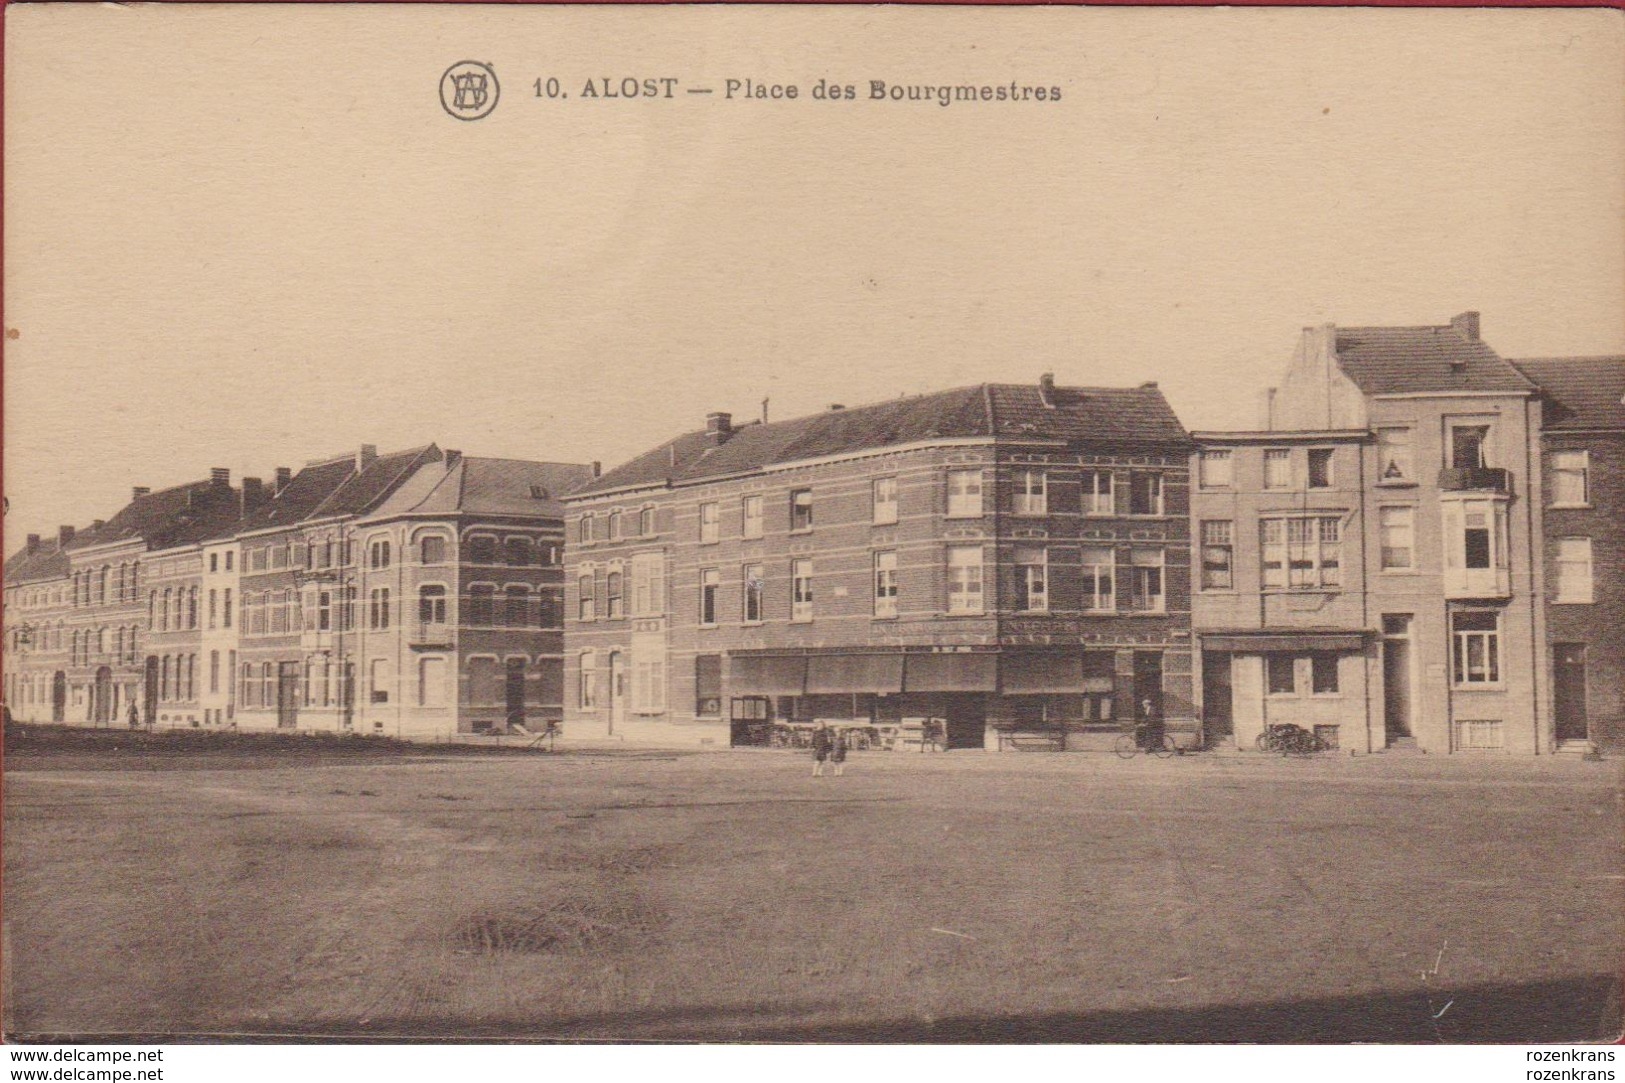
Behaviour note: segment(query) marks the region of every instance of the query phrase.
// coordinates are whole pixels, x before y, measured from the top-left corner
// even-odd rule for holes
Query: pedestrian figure
[[[140,722],[139,710],[136,703],[132,700],[129,705],[127,716],[129,728],[134,729],[139,728]]]
[[[812,738],[812,746],[815,762],[812,774],[816,777],[822,777],[825,763],[832,751],[833,743],[830,731],[824,723],[820,722],[815,729]]]
[[[836,778],[842,776],[848,748],[848,740],[846,732],[842,730],[835,733],[833,739],[833,746],[831,750],[831,760]]]
[[[1155,708],[1154,702],[1149,696],[1141,701],[1141,728],[1143,747],[1148,750],[1162,748],[1165,731],[1164,725]]]

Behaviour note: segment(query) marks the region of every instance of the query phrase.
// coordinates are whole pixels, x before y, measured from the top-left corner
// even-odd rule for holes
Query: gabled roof
[[[1625,430],[1625,356],[1524,359],[1513,362],[1524,375],[1540,386],[1543,393],[1543,428],[1551,431],[1608,429]]]
[[[1335,347],[1338,365],[1365,395],[1385,394],[1469,392],[1504,392],[1515,394],[1534,390],[1531,382],[1481,340],[1452,325],[1408,327],[1337,327]]]
[[[236,531],[241,520],[240,492],[226,483],[204,480],[141,495],[135,498],[102,526],[77,533],[67,546],[69,551],[137,539],[144,541],[148,550],[158,550],[193,544],[212,538],[230,535]]]
[[[1135,388],[1052,388],[1049,407],[1039,385],[982,384],[766,424],[754,423],[736,428],[721,445],[703,431],[686,433],[608,472],[571,494],[577,497],[630,488],[681,483],[750,472],[775,465],[935,439],[980,438],[1103,443],[1140,446],[1166,444],[1189,447],[1189,436],[1154,383]]]
[[[432,514],[517,515],[562,518],[564,511],[561,498],[593,477],[591,465],[459,456],[444,468],[426,468],[408,485],[402,486],[387,500],[379,505],[372,519],[404,514]],[[440,471],[429,478],[430,469]]]
[[[439,448],[430,445],[376,457],[358,470],[356,456],[346,456],[313,463],[303,468],[275,495],[244,518],[239,529],[244,533],[294,525],[302,521],[366,512],[399,486],[419,465],[441,459]]]
[[[67,577],[70,573],[70,562],[66,552],[59,548],[57,538],[45,539],[32,553],[25,548],[7,559],[4,564],[3,579],[7,586],[51,580]]]

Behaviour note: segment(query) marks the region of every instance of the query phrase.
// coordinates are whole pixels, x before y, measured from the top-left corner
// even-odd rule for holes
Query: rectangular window
[[[1208,590],[1229,590],[1234,588],[1233,563],[1233,521],[1206,520],[1201,523],[1201,588]]]
[[[580,659],[580,666],[578,678],[578,706],[584,710],[591,710],[597,707],[596,687],[597,679],[594,656],[590,654],[583,654]]]
[[[1409,570],[1414,568],[1414,521],[1415,509],[1410,507],[1381,507],[1379,511],[1381,566],[1383,570]]]
[[[218,552],[211,552],[209,555],[209,571],[213,573],[218,571]]]
[[[983,566],[983,554],[981,546],[953,546],[948,549],[948,613],[984,613]]]
[[[1312,694],[1331,695],[1339,693],[1338,668],[1339,656],[1333,652],[1320,651],[1310,654],[1311,680]]]
[[[594,577],[591,573],[578,576],[578,619],[584,621],[594,620],[596,616],[595,604]]]
[[[790,495],[790,532],[801,532],[810,531],[813,526],[813,507],[811,490],[807,489],[794,490]]]
[[[1233,454],[1230,450],[1206,450],[1201,453],[1199,464],[1199,484],[1201,488],[1208,489],[1230,488],[1234,485]]]
[[[746,539],[759,539],[763,537],[763,498],[759,495],[752,495],[743,497],[742,506],[742,536]]]
[[[1106,547],[1084,547],[1081,552],[1082,570],[1082,608],[1086,610],[1115,611],[1114,581],[1115,577],[1115,555],[1113,549]]]
[[[1493,611],[1455,611],[1451,616],[1453,643],[1453,678],[1456,685],[1486,685],[1500,683],[1499,662],[1499,614]]]
[[[1264,474],[1264,489],[1286,489],[1291,487],[1291,453],[1289,449],[1265,449],[1263,462]]]
[[[1584,450],[1552,451],[1550,457],[1552,481],[1552,506],[1586,506],[1590,503],[1589,488],[1589,452]]]
[[[1412,430],[1408,428],[1379,428],[1377,432],[1378,454],[1378,481],[1390,483],[1409,482],[1413,479]]]
[[[1485,448],[1488,441],[1490,426],[1483,424],[1452,424],[1450,428],[1450,443],[1451,467],[1460,470],[1474,470],[1486,467]]]
[[[375,704],[384,704],[390,702],[390,662],[386,659],[375,659],[371,662],[370,671],[370,701]]]
[[[390,614],[390,592],[388,588],[375,588],[370,592],[369,603],[369,628],[376,630],[383,630],[389,628]],[[330,595],[324,592],[319,603],[318,619],[322,621],[330,621]],[[320,626],[325,630],[328,625],[324,623]]]
[[[1093,516],[1111,516],[1115,514],[1115,495],[1114,476],[1110,470],[1086,470],[1081,474],[1082,496],[1082,514]]]
[[[1492,567],[1492,535],[1491,516],[1488,512],[1464,509],[1463,517],[1464,529],[1464,566],[1468,569],[1488,569]]]
[[[699,601],[699,624],[708,626],[717,624],[718,598],[720,583],[720,572],[716,569],[705,569],[700,572]]]
[[[699,539],[702,544],[711,544],[719,541],[719,505],[713,502],[699,504],[699,518],[700,522]]]
[[[896,477],[875,478],[872,483],[872,521],[876,524],[894,524],[898,522],[898,481]]]
[[[446,538],[436,535],[424,536],[420,544],[421,562],[426,565],[439,564],[445,562],[446,546]]]
[[[1594,599],[1592,554],[1592,539],[1588,537],[1566,537],[1557,539],[1556,566],[1556,603],[1592,603]]]
[[[1042,612],[1048,611],[1047,551],[1042,548],[1016,548],[1015,555],[1015,608],[1021,611]]]
[[[443,658],[423,658],[419,664],[418,701],[420,706],[429,707],[444,707],[447,701],[446,688],[447,661]]]
[[[743,620],[748,623],[758,623],[764,620],[765,568],[760,563],[744,566],[743,573]]]
[[[610,570],[606,576],[606,618],[611,619],[619,619],[625,616],[624,603],[624,592],[623,573],[617,570]]]
[[[220,655],[218,651],[210,651],[210,663],[208,689],[211,694],[219,692],[220,662]]]
[[[217,625],[218,603],[218,593],[216,589],[210,588],[208,595],[207,618],[207,625],[209,629],[214,629]]]
[[[1323,489],[1333,487],[1333,453],[1332,449],[1311,448],[1307,453],[1308,489]]]
[[[632,563],[633,591],[633,617],[662,616],[665,612],[666,591],[665,584],[665,559],[662,553],[647,553],[634,556]]]
[[[1160,549],[1137,549],[1131,552],[1133,578],[1131,584],[1131,610],[1138,612],[1162,612],[1165,608],[1164,575],[1164,552]]]
[[[225,570],[229,572],[233,570],[233,560],[234,552],[228,550],[225,554]]]
[[[1026,470],[1017,473],[1015,480],[1015,490],[1012,510],[1015,515],[1038,516],[1047,515],[1047,480],[1044,471]]]
[[[874,617],[897,617],[897,553],[893,551],[883,551],[874,553]]]
[[[952,470],[947,473],[947,516],[952,517],[980,517],[983,513],[983,502],[982,495],[983,481],[982,470]]]
[[[1336,516],[1316,516],[1265,519],[1260,521],[1262,583],[1265,588],[1322,589],[1341,585],[1341,561],[1340,518]]]
[[[813,562],[808,559],[797,559],[792,562],[792,621],[809,621],[813,619]]]
[[[323,591],[318,593],[316,615],[317,621],[316,628],[320,631],[329,631],[332,627],[332,596],[330,592]],[[388,616],[387,601],[388,591],[384,590],[385,602],[382,624],[377,627],[388,627]]]
[[[1285,653],[1269,653],[1265,655],[1267,686],[1268,693],[1272,695],[1296,695],[1296,656]]]
[[[1164,497],[1163,476],[1159,473],[1135,471],[1131,475],[1130,514],[1156,516],[1164,515]]]
[[[721,671],[721,655],[696,655],[695,660],[695,689],[696,701],[695,712],[697,717],[720,717],[722,684]]]
[[[633,707],[636,712],[653,714],[664,712],[665,706],[664,663],[659,657],[634,660],[633,669]]]

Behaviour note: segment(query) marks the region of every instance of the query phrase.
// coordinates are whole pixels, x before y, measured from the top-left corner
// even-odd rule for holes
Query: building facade
[[[895,728],[940,719],[947,747],[1006,748],[1029,741],[1057,748],[1105,747],[1135,713],[1153,713],[1189,741],[1194,737],[1188,606],[1188,437],[1154,384],[1132,389],[1065,388],[1046,376],[1038,385],[983,385],[781,422],[735,427],[726,413],[603,476],[569,496],[565,580],[566,733],[640,741],[721,745],[757,742],[771,723],[826,720]]]
[[[1308,328],[1281,386],[1270,391],[1264,431],[1199,434],[1193,514],[1199,542],[1193,610],[1204,718],[1210,731],[1248,748],[1266,724],[1289,722],[1314,729],[1339,747],[1357,752],[1412,748],[1425,752],[1495,751],[1535,754],[1554,748],[1547,646],[1542,512],[1546,482],[1540,463],[1541,408],[1537,386],[1480,339],[1477,313],[1466,313],[1441,327]]]
[[[1519,370],[1541,387],[1542,425],[1540,451],[1544,466],[1546,498],[1542,510],[1545,531],[1546,613],[1554,737],[1557,749],[1588,751],[1620,748],[1625,741],[1625,356],[1516,360]]]

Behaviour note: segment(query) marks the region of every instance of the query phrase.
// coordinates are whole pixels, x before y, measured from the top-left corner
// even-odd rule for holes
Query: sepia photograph
[[[2,1037],[20,1048],[211,1044],[678,1043],[825,1046],[1569,1046],[1566,1079],[1611,1079],[1625,959],[1625,94],[1625,21],[1618,10],[635,5],[17,3],[4,12]]]

